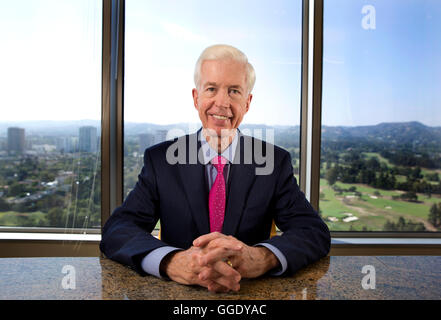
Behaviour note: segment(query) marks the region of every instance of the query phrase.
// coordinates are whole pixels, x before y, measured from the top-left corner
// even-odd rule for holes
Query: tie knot
[[[212,163],[216,168],[218,172],[222,173],[226,163],[227,163],[227,161],[224,157],[220,156],[216,156],[216,157],[212,159]]]

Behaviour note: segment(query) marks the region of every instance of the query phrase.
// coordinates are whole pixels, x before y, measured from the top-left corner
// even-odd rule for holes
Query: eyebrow
[[[219,85],[215,82],[207,82],[204,86],[204,88],[211,86],[213,86],[217,87]],[[243,90],[243,88],[239,85],[232,85],[230,86],[228,87],[230,88]]]
[[[217,83],[213,82],[208,82],[204,84],[204,87],[213,86],[218,86]]]

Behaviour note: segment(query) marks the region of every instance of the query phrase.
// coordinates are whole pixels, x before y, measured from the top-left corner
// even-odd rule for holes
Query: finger
[[[241,279],[241,275],[235,270],[226,264],[225,262],[220,261],[212,266],[204,268],[199,275],[199,278],[203,281],[212,281],[220,285],[228,288],[228,289],[236,291],[240,289],[239,283]]]
[[[217,232],[211,232],[213,233],[206,234],[199,237],[193,241],[193,245],[197,247],[201,247],[206,245],[211,241],[218,238],[226,236],[221,233]]]
[[[238,291],[240,290],[240,286],[239,281],[236,281],[235,279],[224,277],[220,277],[212,281],[215,283],[220,286],[228,289],[229,290]]]
[[[212,266],[208,266],[206,267],[202,267],[202,269],[200,273],[198,275],[199,279],[204,281],[212,279],[210,280],[216,279],[222,276],[222,275],[215,270]]]
[[[217,283],[213,282],[213,284],[207,287],[209,291],[217,293],[227,293],[232,290],[236,292],[240,290],[240,284],[238,284],[233,288],[229,288],[221,285]]]
[[[238,250],[242,249],[243,245],[243,243],[235,238],[231,236],[223,236],[225,237],[215,239],[206,244],[203,250],[207,248],[210,249],[218,247],[225,247],[231,250]]]
[[[228,283],[229,284],[239,283],[241,279],[241,277],[240,273],[234,271],[234,269],[229,268],[229,270],[223,270],[222,273],[221,273],[217,271],[212,268],[206,268],[209,269],[202,272],[198,274],[198,276],[201,281],[214,281],[218,283],[224,284],[224,285]]]
[[[210,281],[208,285],[206,286],[207,288],[210,292],[219,293],[226,293],[230,291],[230,289],[219,284],[213,281]]]
[[[201,252],[194,252],[190,254],[190,259],[188,262],[188,266],[192,272],[197,274],[199,273],[201,269],[201,265],[200,263],[201,259],[203,256]]]
[[[221,292],[226,292],[230,291],[230,289],[223,286],[210,279],[206,280],[200,280],[199,278],[198,284],[206,288],[211,292],[216,292],[214,293]]]
[[[233,287],[236,289],[236,286],[229,284],[227,285],[231,286],[231,288],[223,285],[220,283],[227,283],[225,279],[218,282],[216,282],[221,276],[218,272],[214,271],[211,267],[206,267],[204,269],[206,276],[203,276],[204,272],[201,272],[198,277],[199,279],[199,284],[207,288],[210,292],[214,292],[216,293],[221,292],[225,293],[230,291]]]
[[[200,265],[203,266],[216,261],[220,260],[224,260],[228,257],[231,256],[231,257],[240,255],[242,251],[245,246],[242,242],[230,236],[223,238],[218,238],[213,240],[205,247],[201,248],[200,257]]]
[[[224,277],[220,277],[213,280],[207,280],[205,281],[209,284],[206,286],[210,291],[221,292],[236,291],[240,290],[240,286],[239,282],[235,281],[235,280]]]
[[[212,269],[216,272],[222,277],[230,278],[237,282],[241,281],[241,274],[236,270],[225,262],[223,261],[219,261],[212,265]]]
[[[238,251],[237,247],[217,247],[219,248],[215,248],[211,249],[205,253],[200,255],[199,260],[200,267],[201,266],[205,266],[216,263],[216,262],[221,261],[227,260],[229,257],[233,257],[241,253]]]

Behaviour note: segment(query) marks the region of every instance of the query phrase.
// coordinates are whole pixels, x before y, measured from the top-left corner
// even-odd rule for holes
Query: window
[[[441,40],[439,36],[441,8],[439,1],[401,1],[397,0],[379,1],[354,1],[335,0],[324,2],[322,133],[320,179],[320,211],[332,231],[441,231],[441,100]]]
[[[99,229],[101,225],[100,196],[101,73],[102,2],[86,0],[1,1],[0,6],[0,33],[2,40],[2,49],[0,53],[2,116],[0,124],[0,227],[29,227],[79,229],[84,232],[90,229]]]
[[[194,66],[202,50],[211,45],[222,43],[233,45],[245,53],[255,68],[257,77],[250,110],[240,127],[243,132],[266,139],[270,137],[265,129],[271,129],[276,143],[290,151],[296,174],[299,166],[300,87],[301,71],[302,1],[261,1],[258,5],[253,1],[223,1],[221,5],[199,0],[193,1],[148,1],[128,0],[126,5],[125,89],[124,124],[124,198],[134,186],[143,164],[143,155],[145,148],[174,136],[194,132],[200,128],[200,121],[193,105],[192,95]]]

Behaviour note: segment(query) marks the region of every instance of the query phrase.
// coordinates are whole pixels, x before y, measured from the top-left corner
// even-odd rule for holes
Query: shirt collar
[[[203,157],[203,164],[206,165],[211,162],[212,159],[218,155],[217,151],[211,148],[201,130],[198,137],[201,142],[201,145]],[[237,144],[238,142],[238,136],[239,132],[236,128],[236,133],[234,136],[232,143],[225,149],[221,155],[223,157],[229,161],[231,163],[233,162]]]

